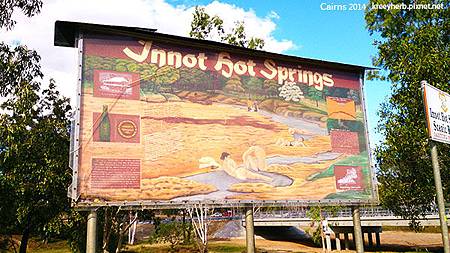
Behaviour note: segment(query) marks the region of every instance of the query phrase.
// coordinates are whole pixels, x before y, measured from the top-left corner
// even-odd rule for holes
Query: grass
[[[441,230],[439,226],[432,226],[422,227],[422,229],[418,231],[414,231],[414,230],[408,227],[403,227],[387,226],[383,226],[383,231],[395,231],[408,232],[427,233],[441,233]]]
[[[72,252],[69,247],[66,241],[56,241],[58,242],[54,242],[46,244],[33,243],[31,246],[30,244],[27,252],[36,253],[68,253]]]
[[[61,241],[44,244],[32,240],[30,243],[28,252],[35,253],[67,253],[71,252],[66,241]],[[143,243],[136,245],[129,245],[123,248],[122,252],[129,253],[162,253],[171,252],[168,244],[155,244]],[[208,248],[208,252],[213,253],[244,253],[246,250],[245,245],[237,243],[218,241],[210,241]],[[173,252],[182,253],[198,252],[198,251],[195,245],[178,245]],[[414,250],[408,244],[407,248],[398,247],[392,248],[382,248],[382,252],[409,252],[405,250]],[[407,228],[387,227],[383,227],[383,231],[411,231]],[[277,253],[281,250],[270,250],[257,248],[256,253]],[[303,249],[302,251],[292,250],[281,252],[312,252],[307,249]],[[440,232],[434,227],[430,227],[428,231],[421,231],[424,232]],[[417,250],[412,252],[425,252],[426,248],[417,248]],[[0,252],[4,252],[0,248]]]
[[[170,246],[163,244],[152,244],[145,243],[131,246],[127,246],[123,252],[134,253],[155,253],[170,252]],[[245,252],[245,247],[240,245],[224,243],[216,242],[210,242],[208,246],[208,252],[215,253],[238,253]],[[198,252],[196,245],[179,245],[175,247],[174,252],[184,253],[191,252]]]
[[[246,248],[244,246],[228,244],[214,243],[212,243],[209,248],[208,246],[209,252],[223,253],[234,252],[245,252]]]

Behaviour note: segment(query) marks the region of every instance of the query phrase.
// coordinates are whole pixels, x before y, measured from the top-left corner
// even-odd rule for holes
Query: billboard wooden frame
[[[365,105],[364,88],[364,71],[369,68],[358,66],[302,58],[271,53],[255,50],[245,49],[216,42],[195,40],[190,38],[186,38],[156,33],[154,30],[143,30],[139,28],[119,27],[79,23],[60,21],[55,22],[55,45],[72,47],[77,46],[79,59],[77,87],[77,105],[75,115],[73,134],[73,138],[71,138],[71,157],[73,174],[72,183],[69,189],[69,195],[72,200],[73,205],[78,208],[93,208],[105,206],[122,206],[130,209],[153,208],[184,208],[200,204],[205,205],[219,207],[240,207],[252,205],[263,206],[297,206],[320,205],[373,205],[378,203],[378,196],[376,178],[373,166],[368,135],[367,116]],[[176,44],[185,43],[197,46],[201,46],[208,49],[223,50],[241,55],[256,55],[260,57],[267,57],[284,62],[291,62],[298,63],[299,61],[321,67],[326,67],[331,69],[336,68],[340,70],[351,71],[355,73],[359,73],[360,95],[362,111],[364,122],[364,132],[368,156],[369,181],[371,185],[371,199],[333,199],[311,200],[206,200],[197,201],[195,200],[183,201],[156,201],[152,200],[132,201],[95,201],[79,202],[80,195],[78,191],[79,183],[78,179],[80,143],[79,137],[80,133],[80,111],[82,91],[81,90],[82,85],[83,33],[94,33],[129,36],[138,39],[152,39],[152,41],[169,41]]]

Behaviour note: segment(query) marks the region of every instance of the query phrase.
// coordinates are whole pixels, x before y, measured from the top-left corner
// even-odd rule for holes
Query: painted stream
[[[205,184],[212,184],[216,186],[217,191],[207,194],[202,194],[191,196],[175,198],[174,200],[180,201],[189,200],[217,200],[224,199],[228,196],[241,194],[236,192],[232,192],[228,190],[232,185],[239,183],[253,183],[264,182],[260,180],[241,180],[228,175],[227,173],[221,170],[210,172],[187,177],[185,179],[193,180]],[[272,120],[286,125],[290,127],[304,130],[311,134],[301,136],[306,140],[316,136],[324,136],[328,134],[326,129],[321,127],[316,123],[307,120],[295,118],[288,116],[284,116],[261,110],[259,110],[258,113]],[[340,153],[324,152],[316,155],[299,157],[300,156],[283,156],[279,155],[265,158],[268,165],[278,164],[279,165],[287,165],[297,163],[302,163],[313,164],[335,159],[341,155]],[[265,172],[262,171],[257,173],[273,178],[271,183],[266,183],[276,187],[283,187],[291,185],[293,181],[291,178],[277,173]],[[240,109],[247,109],[243,107],[241,107],[239,106]]]

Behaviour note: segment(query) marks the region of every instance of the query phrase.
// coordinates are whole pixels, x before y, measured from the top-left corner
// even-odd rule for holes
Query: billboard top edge
[[[364,66],[329,61],[317,59],[305,58],[291,55],[287,55],[240,47],[219,42],[207,40],[202,40],[186,37],[178,36],[156,32],[156,29],[134,27],[118,26],[98,24],[63,21],[55,21],[54,46],[75,47],[77,46],[75,42],[79,33],[90,33],[109,34],[127,36],[138,38],[149,38],[158,40],[159,39],[165,42],[170,42],[178,44],[209,48],[234,52],[269,58],[274,58],[289,61],[297,61],[306,64],[313,64],[321,67],[332,68],[339,70],[361,73],[363,73],[367,70],[373,70],[377,68]]]

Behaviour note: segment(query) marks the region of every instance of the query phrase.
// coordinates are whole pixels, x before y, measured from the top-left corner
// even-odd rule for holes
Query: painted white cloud
[[[113,0],[51,0],[45,2],[41,13],[33,18],[28,18],[20,14],[16,15],[17,24],[12,31],[0,31],[0,37],[11,44],[21,43],[38,52],[42,58],[41,62],[46,78],[55,78],[59,89],[63,94],[72,98],[72,104],[75,104],[76,85],[78,57],[76,48],[53,47],[54,24],[56,20],[61,20],[101,24],[155,28],[160,32],[182,36],[188,36],[194,7],[189,7],[182,5],[174,6],[163,0],[129,0],[125,1]],[[277,27],[273,20],[279,18],[278,14],[271,12],[264,17],[258,17],[253,10],[245,10],[237,6],[215,1],[205,6],[208,13],[220,16],[224,21],[225,29],[231,29],[236,21],[245,21],[247,36],[260,37],[266,41],[265,50],[279,53],[295,47],[294,42],[287,40],[278,40],[271,35]]]

